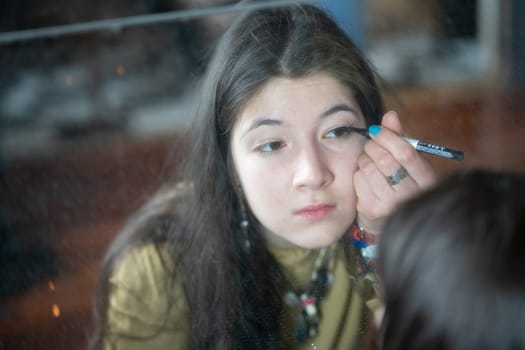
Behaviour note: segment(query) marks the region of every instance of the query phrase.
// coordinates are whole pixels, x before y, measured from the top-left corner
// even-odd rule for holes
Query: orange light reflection
[[[53,304],[52,307],[52,313],[54,317],[58,318],[60,315],[60,309],[58,305],[57,304]]]

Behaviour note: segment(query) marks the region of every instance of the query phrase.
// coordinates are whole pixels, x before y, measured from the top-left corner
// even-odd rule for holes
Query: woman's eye
[[[260,145],[256,147],[256,151],[257,150],[264,153],[269,153],[278,150],[283,147],[283,143],[280,141],[272,141]]]
[[[338,127],[331,130],[327,132],[326,137],[329,138],[337,138],[344,137],[350,134],[350,129],[349,131],[348,127],[344,126],[345,127]]]

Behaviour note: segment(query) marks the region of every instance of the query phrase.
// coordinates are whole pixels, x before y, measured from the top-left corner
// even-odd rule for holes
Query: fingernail
[[[373,126],[370,126],[368,130],[369,130],[369,133],[373,135],[374,136],[375,136],[381,131],[381,127],[376,125],[371,125]]]

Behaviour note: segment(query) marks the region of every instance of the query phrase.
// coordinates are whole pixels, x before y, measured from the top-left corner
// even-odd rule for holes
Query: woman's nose
[[[309,188],[314,189],[325,187],[333,181],[334,177],[328,165],[327,161],[320,150],[311,147],[311,149],[305,150],[300,153],[296,161],[296,166],[293,183],[294,187],[301,189]]]

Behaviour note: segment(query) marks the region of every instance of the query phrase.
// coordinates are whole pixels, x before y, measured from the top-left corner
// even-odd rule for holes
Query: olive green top
[[[112,336],[105,339],[105,349],[131,350],[140,349],[156,350],[165,349],[188,349],[187,304],[180,285],[176,287],[173,296],[175,304],[168,309],[168,299],[165,292],[170,268],[166,254],[151,244],[133,250],[116,265],[115,271],[110,281],[111,291],[109,299],[108,323]],[[336,251],[337,257],[334,272],[335,280],[320,304],[321,321],[317,336],[308,339],[305,343],[297,345],[296,349],[340,350],[363,349],[365,340],[368,344],[368,324],[371,319],[371,312],[363,300],[371,295],[368,287],[366,297],[362,287],[357,288],[353,280],[355,273],[355,256],[356,252],[353,248],[345,249],[339,244]],[[319,251],[296,248],[271,249],[272,253],[284,268],[285,273],[293,285],[304,286],[310,281],[313,267]],[[167,316],[164,310],[170,310]]]

